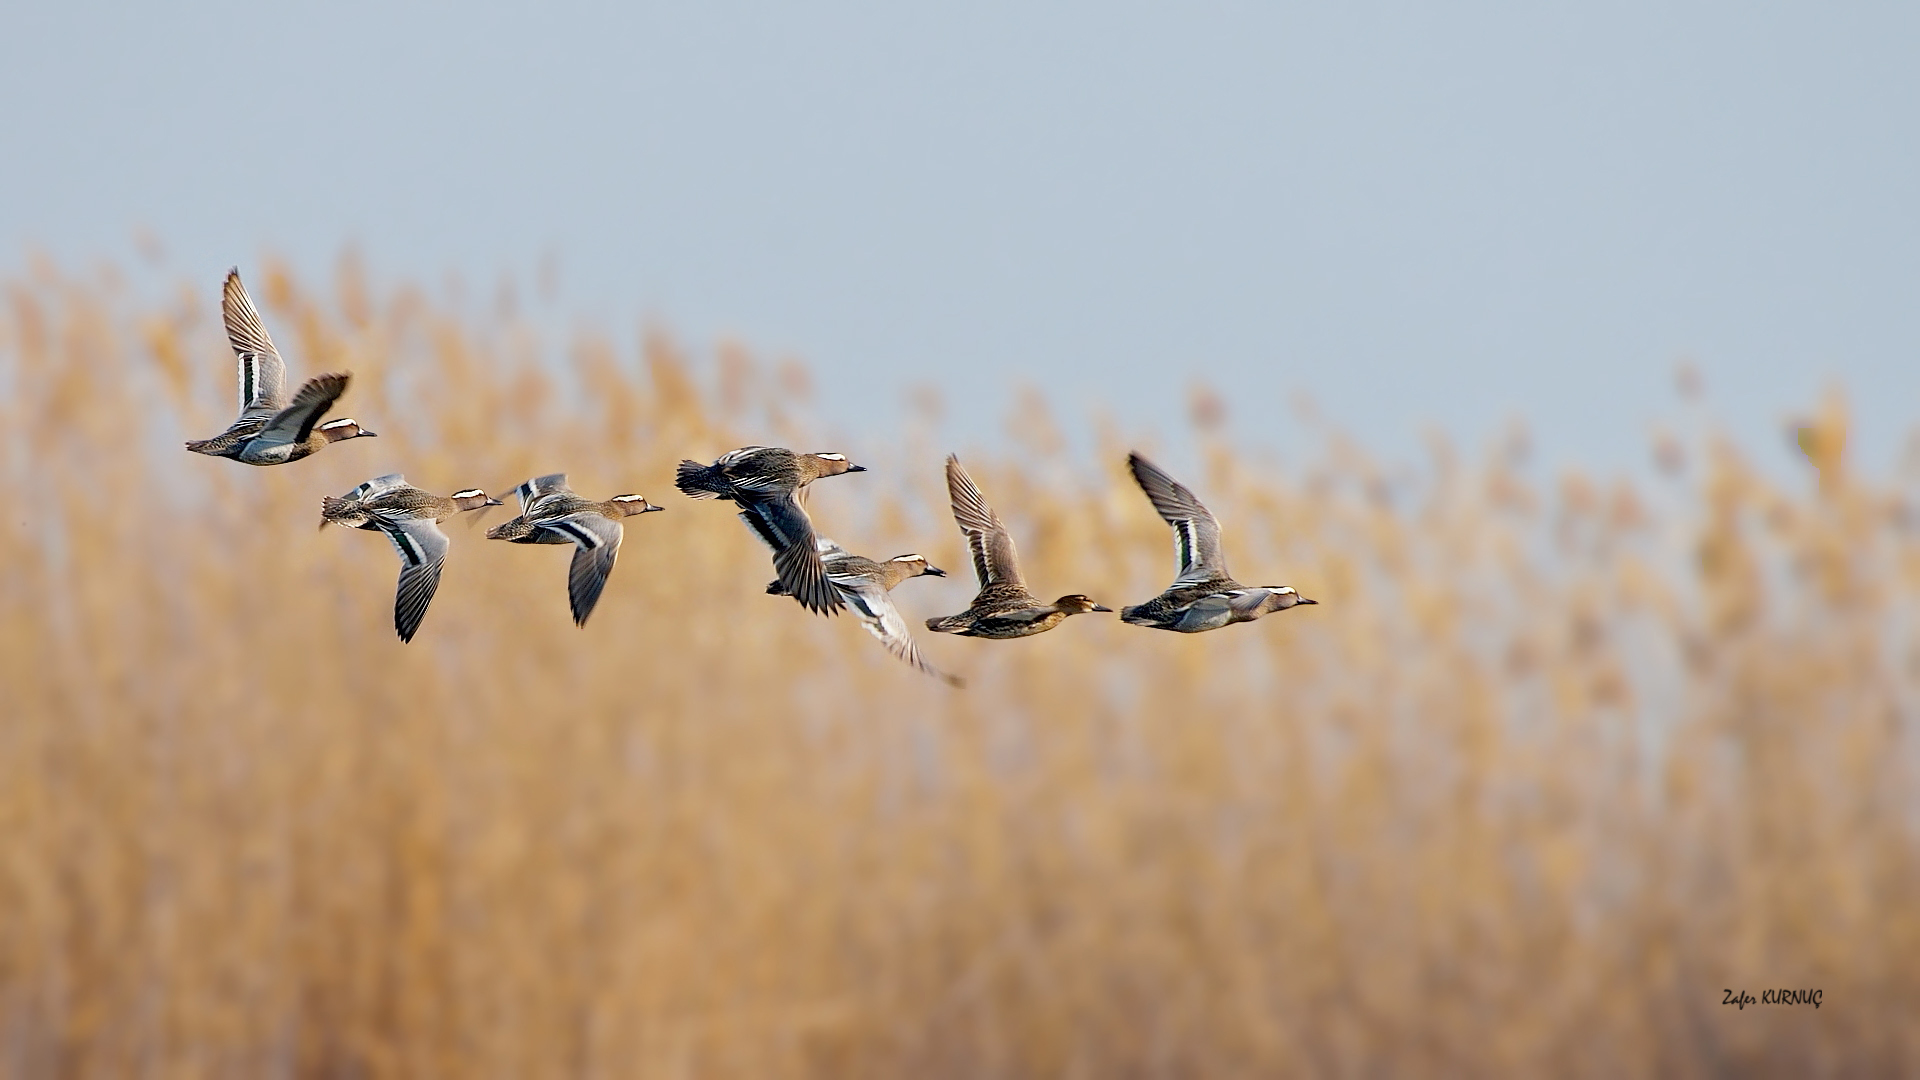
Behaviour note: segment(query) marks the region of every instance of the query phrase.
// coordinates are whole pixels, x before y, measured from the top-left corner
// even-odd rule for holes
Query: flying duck
[[[1185,633],[1205,632],[1240,622],[1250,622],[1266,614],[1299,605],[1317,605],[1288,586],[1244,586],[1227,573],[1220,544],[1220,527],[1213,516],[1191,491],[1136,452],[1129,455],[1128,464],[1134,478],[1161,516],[1174,530],[1177,577],[1167,590],[1146,603],[1122,608],[1121,621],[1141,626]]]
[[[1052,604],[1043,604],[1028,590],[1021,575],[1013,540],[956,458],[950,455],[945,466],[953,516],[967,540],[981,588],[968,610],[956,615],[926,620],[930,631],[986,638],[1020,638],[1047,631],[1072,614],[1112,611],[1083,594],[1066,594]]]
[[[326,373],[308,380],[288,403],[285,397],[285,367],[235,269],[230,270],[223,289],[222,314],[231,346],[238,360],[240,415],[226,431],[209,439],[186,442],[187,450],[261,466],[281,464],[310,456],[331,443],[376,435],[350,418],[319,422],[345,390],[351,377],[349,372]]]

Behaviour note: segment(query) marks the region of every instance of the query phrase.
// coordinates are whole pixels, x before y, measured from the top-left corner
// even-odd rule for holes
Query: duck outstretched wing
[[[582,512],[540,522],[542,530],[563,534],[575,543],[576,549],[570,565],[568,585],[570,606],[576,625],[583,626],[596,605],[616,561],[624,531],[620,523],[593,512]]]
[[[239,405],[242,415],[271,415],[285,406],[285,365],[265,329],[259,314],[245,290],[237,268],[231,268],[225,281],[222,298],[222,316],[231,346],[238,361]]]
[[[810,519],[795,499],[789,495],[748,503],[738,516],[772,549],[777,578],[786,591],[810,611],[830,616],[840,608],[840,597],[828,578]]]
[[[557,493],[570,492],[565,472],[532,478],[516,487],[515,492],[524,513],[532,511],[535,503],[545,496]]]
[[[921,671],[956,687],[963,685],[961,680],[934,667],[921,657],[904,620],[893,603],[890,593],[878,582],[864,576],[834,575],[831,580],[862,624],[891,654]]]
[[[950,455],[945,466],[953,517],[966,538],[981,588],[1002,584],[1024,585],[1018,565],[1017,551],[1010,536],[955,456]]]
[[[1177,567],[1176,586],[1229,578],[1221,548],[1219,525],[1215,518],[1190,490],[1136,452],[1129,455],[1128,465],[1136,481],[1160,515],[1174,530]]]
[[[369,516],[393,544],[401,560],[394,611],[395,628],[403,643],[411,642],[435,594],[450,543],[435,521],[429,518],[400,518],[377,513]]]
[[[277,412],[255,439],[256,446],[266,447],[305,442],[319,421],[344,392],[350,380],[350,374],[342,372],[319,375],[307,381],[296,394],[291,404]]]

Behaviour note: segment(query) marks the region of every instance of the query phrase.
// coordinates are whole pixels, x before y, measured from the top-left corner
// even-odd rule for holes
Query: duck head
[[[1083,594],[1069,594],[1059,598],[1054,605],[1056,609],[1070,615],[1091,612],[1112,612],[1110,608],[1098,604],[1091,598]]]
[[[816,453],[804,455],[810,462],[814,475],[820,477],[838,475],[845,473],[867,471],[865,467],[851,463],[843,453]]]
[[[455,492],[449,497],[460,511],[469,511],[488,506],[497,506],[502,505],[500,501],[489,497],[483,490],[475,488]]]
[[[376,433],[365,429],[353,418],[339,418],[320,425],[316,430],[329,444],[361,437],[375,437]]]
[[[620,510],[623,516],[631,516],[643,513],[661,511],[666,508],[650,504],[641,494],[621,494],[613,497],[610,501],[616,509]]]
[[[923,555],[915,553],[894,557],[889,563],[900,567],[904,571],[903,576],[910,577],[925,575],[945,578],[946,571],[931,565]]]
[[[1263,612],[1281,610],[1300,605],[1317,605],[1317,601],[1301,596],[1294,588],[1286,586],[1268,586],[1270,594],[1262,605]]]
[[[883,565],[883,583],[888,590],[906,579],[923,576],[946,577],[945,571],[931,565],[924,556],[916,553],[898,556],[893,558]]]

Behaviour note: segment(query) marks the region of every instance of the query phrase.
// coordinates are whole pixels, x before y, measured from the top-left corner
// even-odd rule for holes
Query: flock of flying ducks
[[[917,553],[880,561],[858,556],[816,532],[804,506],[808,486],[817,479],[866,470],[838,453],[799,453],[779,447],[749,446],[724,454],[710,465],[681,461],[675,484],[688,497],[732,501],[744,522],[773,552],[774,579],[767,593],[794,597],[806,610],[828,616],[847,609],[895,656],[952,685],[961,681],[924,662],[889,592],[910,577],[946,575]],[[351,381],[346,372],[317,375],[287,399],[285,367],[235,269],[227,274],[222,299],[223,322],[238,360],[240,415],[223,434],[185,444],[190,451],[263,466],[299,461],[332,443],[376,435],[350,417],[320,422]],[[1209,631],[1299,605],[1316,604],[1287,586],[1245,586],[1227,574],[1217,521],[1193,493],[1136,452],[1127,461],[1136,481],[1175,535],[1178,576],[1159,596],[1119,612],[1125,623],[1185,633]],[[402,561],[395,602],[395,627],[403,643],[412,640],[436,591],[450,541],[439,524],[461,512],[502,504],[477,488],[439,496],[412,486],[396,472],[370,479],[340,497],[323,497],[321,523],[383,532]],[[946,474],[952,513],[969,546],[980,590],[966,612],[926,620],[930,631],[982,638],[1021,638],[1048,631],[1071,615],[1112,610],[1077,592],[1043,604],[1024,583],[1013,539],[955,456],[947,457]],[[528,479],[516,489],[521,514],[487,531],[486,538],[518,543],[575,545],[567,584],[575,624],[583,626],[600,598],[622,542],[624,518],[663,509],[632,493],[594,502],[571,491],[562,473]]]

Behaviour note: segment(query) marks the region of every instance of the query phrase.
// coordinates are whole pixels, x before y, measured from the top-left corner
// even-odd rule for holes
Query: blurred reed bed
[[[0,463],[8,490],[0,567],[0,1075],[24,1077],[700,1077],[1885,1074],[1920,1070],[1920,798],[1915,798],[1920,552],[1908,480],[1850,474],[1837,400],[1799,434],[1813,468],[1804,483],[1771,479],[1707,429],[1658,447],[1671,476],[1651,484],[1532,477],[1513,444],[1396,470],[1332,432],[1315,458],[1274,468],[1239,455],[1204,394],[1193,433],[1106,433],[1097,462],[1072,460],[1031,401],[1019,445],[957,448],[1017,534],[1036,591],[1138,603],[1169,578],[1171,537],[1121,471],[1125,448],[1195,438],[1205,465],[1189,480],[1227,524],[1232,564],[1247,581],[1293,583],[1323,605],[1192,639],[1086,617],[1023,643],[921,637],[931,659],[970,678],[956,694],[892,661],[848,619],[819,620],[762,593],[769,560],[728,511],[671,492],[671,466],[754,440],[845,451],[875,471],[819,485],[811,507],[833,536],[869,555],[922,551],[956,576],[906,584],[897,597],[911,621],[960,609],[974,588],[943,495],[935,437],[819,431],[805,412],[806,372],[728,345],[698,364],[660,335],[633,356],[586,337],[557,353],[510,311],[465,313],[406,286],[378,296],[349,261],[332,283],[299,282],[279,266],[249,276],[296,378],[348,366],[357,376],[342,409],[380,433],[290,466],[258,470],[181,451],[231,419],[234,380],[208,274],[155,305],[115,277],[34,264],[8,282],[0,332]],[[440,493],[565,468],[583,493],[642,492],[671,510],[631,522],[621,564],[585,633],[569,624],[563,550],[490,544],[461,520],[440,595],[412,647],[391,634],[394,553],[377,536],[316,528],[319,497],[393,469]],[[1723,1007],[1723,989],[1822,988],[1823,1007]]]

